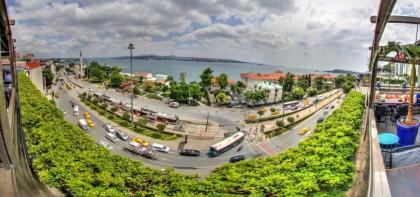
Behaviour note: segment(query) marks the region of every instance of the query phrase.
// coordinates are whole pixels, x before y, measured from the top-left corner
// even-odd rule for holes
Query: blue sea
[[[218,75],[222,73],[226,73],[230,79],[236,80],[240,80],[240,73],[251,72],[262,73],[266,73],[279,71],[286,72],[291,72],[297,74],[312,73],[316,72],[313,70],[307,70],[303,69],[280,66],[261,65],[249,63],[225,63],[205,62],[183,61],[152,60],[147,60],[133,59],[133,72],[138,72],[140,71],[149,72],[153,74],[164,74],[172,76],[178,81],[181,72],[187,72],[187,81],[200,81],[200,75],[204,69],[209,67],[213,69],[213,75]],[[102,58],[87,58],[88,64],[92,61],[97,61],[98,63],[121,67],[123,73],[130,73],[130,59]]]

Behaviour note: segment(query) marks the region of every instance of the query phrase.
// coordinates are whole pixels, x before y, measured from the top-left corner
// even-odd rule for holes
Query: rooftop
[[[241,79],[261,80],[268,80],[272,81],[277,80],[280,78],[286,77],[286,74],[284,73],[277,72],[275,73],[263,73],[265,74],[257,73],[241,73],[240,75]]]

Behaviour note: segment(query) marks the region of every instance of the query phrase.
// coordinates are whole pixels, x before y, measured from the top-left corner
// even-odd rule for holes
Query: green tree
[[[105,110],[108,108],[108,104],[105,102],[101,104],[101,108]]]
[[[227,103],[228,99],[228,97],[226,93],[222,91],[221,91],[216,95],[216,99],[218,103],[223,104]]]
[[[326,81],[324,77],[320,76],[319,76],[315,78],[315,84],[314,82],[315,87],[317,90],[321,90],[325,88],[325,81]]]
[[[188,87],[189,93],[192,98],[197,101],[200,101],[201,99],[204,95],[204,94],[200,85],[196,82],[191,82]]]
[[[140,127],[147,125],[148,121],[146,118],[139,118],[136,123],[136,125],[138,125]]]
[[[133,89],[133,93],[137,95],[139,95],[141,92],[140,88],[137,86],[136,85]]]
[[[307,90],[308,96],[315,96],[317,93],[318,92],[316,88],[312,87],[309,87]]]
[[[261,90],[262,91],[256,91],[254,94],[254,98],[256,101],[263,100],[265,101],[266,100],[268,95],[265,91]]]
[[[111,110],[114,114],[118,109],[117,107],[112,107]]]
[[[42,71],[43,78],[45,79],[45,84],[48,89],[51,88],[52,83],[54,78],[54,76],[52,72],[50,67],[46,67],[48,68],[44,68]]]
[[[299,80],[298,80],[296,85],[299,87],[300,87],[305,91],[307,91],[308,87],[309,89],[310,84],[308,79],[306,79],[303,75],[300,79],[299,77]]]
[[[115,87],[113,88],[120,87],[123,81],[124,80],[122,75],[118,73],[114,73],[111,77],[111,79],[110,86]]]
[[[131,120],[131,116],[130,113],[126,112],[124,112],[122,118],[127,121],[130,121]]]
[[[287,116],[287,121],[291,123],[293,123],[295,121],[294,117],[290,116],[288,118]]]
[[[228,76],[224,73],[222,73],[222,75],[221,73],[217,79],[217,82],[219,86],[221,89],[225,89],[227,87],[228,83]]]
[[[276,124],[278,128],[283,128],[284,126],[284,122],[282,120],[278,120],[277,119]]]
[[[351,91],[352,87],[351,82],[346,82],[342,87],[342,88],[344,92],[345,93],[349,93]]]
[[[281,78],[279,79],[279,83],[281,84],[283,88],[283,92],[291,92],[293,88],[294,84],[294,74],[293,74],[289,72],[285,74],[287,75],[286,76],[285,78]]]
[[[209,67],[210,68],[206,68],[200,76],[201,80],[201,86],[204,88],[206,88],[210,86],[211,85],[211,81],[213,77],[213,70]]]
[[[162,132],[162,130],[163,132],[166,127],[166,125],[161,123],[158,123],[156,126],[157,129]]]
[[[185,72],[181,72],[179,77],[179,81],[182,82],[186,82],[187,73]]]
[[[244,96],[247,102],[250,102],[255,101],[255,93],[251,91],[247,90],[249,91],[245,91]]]
[[[293,89],[291,95],[292,93],[292,97],[295,99],[302,99],[304,97],[305,93],[304,89],[300,87],[297,87]]]
[[[334,81],[336,89],[337,88],[341,88],[343,85],[347,80],[347,78],[343,75],[341,74],[337,76]]]

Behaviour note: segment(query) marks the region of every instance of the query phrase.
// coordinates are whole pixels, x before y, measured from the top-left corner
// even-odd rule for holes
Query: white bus
[[[238,132],[233,135],[227,138],[222,141],[215,144],[210,147],[209,150],[208,155],[214,157],[219,155],[227,151],[241,143],[244,139],[245,135],[243,132]]]

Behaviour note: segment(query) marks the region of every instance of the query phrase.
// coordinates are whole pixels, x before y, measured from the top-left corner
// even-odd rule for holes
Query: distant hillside
[[[335,69],[331,70],[323,71],[325,72],[330,73],[341,74],[348,74],[346,73],[355,74],[359,74],[360,72],[353,71],[349,70],[339,69]]]
[[[210,58],[193,57],[189,57],[169,56],[149,55],[142,55],[140,56],[133,56],[133,59],[152,60],[160,60],[179,61],[187,61],[206,62],[214,62],[233,63],[251,63],[242,61],[228,59]],[[113,58],[120,59],[125,59],[130,57],[128,56],[123,56],[121,57],[115,57]]]

